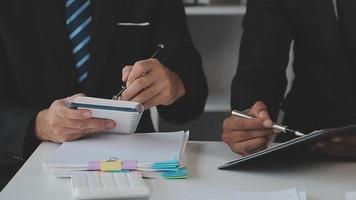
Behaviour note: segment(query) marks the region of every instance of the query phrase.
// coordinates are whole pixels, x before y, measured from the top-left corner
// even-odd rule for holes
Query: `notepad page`
[[[142,162],[152,163],[162,161],[167,161],[175,159],[180,159],[182,149],[184,147],[189,135],[187,132],[182,131],[180,132],[156,133],[151,133],[127,135],[123,135],[111,133],[106,133],[76,141],[63,143],[57,150],[52,159],[45,163],[46,166],[51,166],[71,164],[74,166],[77,164],[86,164],[90,161],[105,161],[112,157],[122,160],[135,160]]]

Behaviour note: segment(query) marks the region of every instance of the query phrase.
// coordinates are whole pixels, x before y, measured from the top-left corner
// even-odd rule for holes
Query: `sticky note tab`
[[[101,162],[100,167],[101,171],[121,171],[122,169],[121,165],[122,167],[121,161],[108,161],[104,162]]]
[[[122,163],[122,169],[129,170],[133,170],[137,169],[137,161],[131,160],[124,160]]]
[[[179,166],[179,162],[176,160],[171,160],[173,161],[159,162],[155,163],[150,167],[153,169],[158,169],[156,170],[165,169],[169,169],[178,168]]]
[[[101,164],[100,161],[91,161],[87,163],[89,164],[88,165],[87,169],[91,171],[100,171],[101,167],[100,168]]]
[[[179,170],[178,171],[174,171],[164,172],[161,174],[164,178],[169,179],[184,179],[188,178],[188,171],[187,169],[183,167],[184,168],[179,168]]]

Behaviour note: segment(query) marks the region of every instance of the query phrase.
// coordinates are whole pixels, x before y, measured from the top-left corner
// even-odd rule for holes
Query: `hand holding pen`
[[[147,109],[159,105],[169,105],[175,102],[179,98],[185,95],[185,87],[182,81],[179,76],[161,63],[158,59],[154,58],[165,46],[159,43],[157,50],[152,57],[146,60],[138,61],[133,65],[127,66],[123,69],[122,76],[122,81],[126,83],[126,89],[122,92],[120,100],[132,101],[140,103]]]
[[[126,82],[126,86],[121,86],[121,90],[111,98],[114,100],[119,100],[122,94],[126,89],[128,84],[127,83],[128,78],[131,71],[133,67],[134,66],[127,66],[123,69],[122,74],[122,80],[125,84]],[[158,48],[155,52],[151,57],[151,59],[155,58],[155,57],[159,52],[160,50],[165,48],[166,47],[162,44],[157,44]]]
[[[222,137],[224,142],[236,153],[243,155],[243,156],[251,154],[266,148],[272,136],[276,134],[276,130],[280,132],[285,132],[289,134],[294,134],[298,136],[303,136],[304,134],[298,131],[292,130],[285,126],[273,123],[270,118],[266,105],[262,102],[256,102],[249,110],[247,114],[240,112],[233,112],[231,117],[228,117],[224,122],[223,133]]]

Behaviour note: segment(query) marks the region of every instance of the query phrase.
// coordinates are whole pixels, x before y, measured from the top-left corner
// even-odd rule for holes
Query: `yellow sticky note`
[[[120,171],[122,170],[122,166],[121,161],[107,161],[105,162],[101,162],[100,167],[101,171]]]

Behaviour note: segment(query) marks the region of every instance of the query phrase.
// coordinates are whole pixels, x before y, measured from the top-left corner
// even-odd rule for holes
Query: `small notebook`
[[[140,104],[135,102],[105,99],[89,97],[77,97],[74,101],[70,103],[69,107],[75,109],[87,109],[91,110],[93,117],[98,118],[110,119],[114,121],[118,125],[113,129],[108,132],[124,133],[129,134],[134,133],[136,130],[143,112],[145,108]]]
[[[277,159],[286,152],[290,154],[290,151],[299,147],[302,145],[309,144],[316,141],[331,137],[331,136],[343,133],[343,134],[348,133],[354,133],[356,130],[356,125],[352,125],[344,127],[315,131],[311,133],[304,136],[293,139],[286,142],[275,145],[270,147],[266,149],[244,157],[237,158],[237,159],[218,166],[219,169],[225,169],[243,167],[248,165],[254,163],[265,160],[269,160],[269,162],[273,162],[270,160],[275,158]],[[297,151],[290,157],[292,158],[296,156]],[[289,157],[283,157],[286,159]]]

